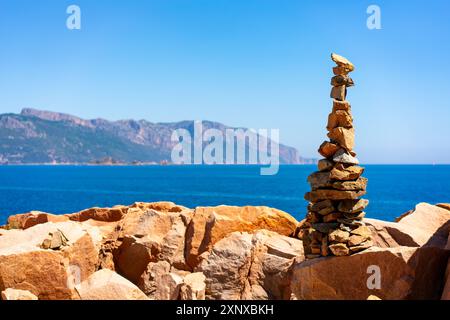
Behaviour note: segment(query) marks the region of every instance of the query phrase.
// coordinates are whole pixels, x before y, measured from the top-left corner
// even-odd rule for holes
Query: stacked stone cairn
[[[353,64],[345,58],[336,54],[332,54],[332,60],[338,65],[333,68],[334,76],[331,80],[331,98],[333,98],[333,108],[328,118],[327,130],[330,141],[323,142],[317,151],[325,158],[318,161],[318,171],[313,173],[307,178],[312,190],[304,195],[309,202],[307,215],[301,227],[300,237],[303,241],[306,258],[316,258],[322,256],[346,256],[363,250],[372,246],[371,233],[362,220],[365,215],[364,210],[368,204],[368,200],[359,198],[366,193],[367,179],[361,176],[365,168],[360,167],[354,151],[354,130],[350,104],[346,100],[347,88],[355,84],[348,74],[354,70]]]

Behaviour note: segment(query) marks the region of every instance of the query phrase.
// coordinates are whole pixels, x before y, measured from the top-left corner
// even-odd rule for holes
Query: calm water
[[[226,204],[231,205],[264,205],[278,208],[288,212],[300,220],[304,215],[307,202],[303,200],[303,195],[309,188],[305,178],[316,168],[306,164],[305,166],[282,166],[277,176],[260,176],[258,166],[131,166],[127,167],[93,166],[0,166],[0,224],[4,223],[8,215],[35,210],[57,213],[68,213],[95,206],[112,206],[118,204],[128,204],[138,201],[150,202],[167,200],[189,207]],[[366,197],[371,201],[367,209],[368,217],[390,220],[411,209],[419,202],[450,202],[450,166],[428,166],[366,165],[365,175],[369,180],[368,193]]]

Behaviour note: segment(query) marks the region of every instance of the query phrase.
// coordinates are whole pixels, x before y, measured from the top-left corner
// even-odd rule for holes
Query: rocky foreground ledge
[[[371,219],[367,219],[374,247],[350,256],[319,258],[305,261],[302,242],[298,238],[299,222],[283,211],[266,207],[232,207],[228,206],[188,208],[168,202],[136,203],[130,206],[118,206],[111,208],[92,208],[74,214],[62,215],[34,212],[9,217],[8,224],[0,229],[0,292],[3,300],[36,299],[178,299],[183,300],[206,299],[366,299],[370,298],[391,299],[450,299],[450,273],[449,254],[450,204],[433,205],[422,203],[394,223]],[[372,281],[374,266],[379,270],[381,277]]]

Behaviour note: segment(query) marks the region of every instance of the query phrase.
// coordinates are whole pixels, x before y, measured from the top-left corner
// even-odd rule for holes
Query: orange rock
[[[191,222],[188,228],[186,236],[186,249],[187,261],[190,266],[194,267],[198,264],[200,260],[199,256],[205,251],[209,251],[216,242],[233,232],[237,231],[246,232],[252,232],[257,230],[264,229],[276,232],[282,235],[292,235],[296,229],[297,221],[291,216],[283,211],[267,207],[251,207],[219,206],[217,207],[200,207],[196,208]]]
[[[354,146],[354,129],[352,128],[348,128],[338,127],[333,129],[328,133],[328,137],[342,147],[347,150],[353,150]]]
[[[94,273],[87,279],[75,287],[79,295],[82,300],[149,300],[148,297],[133,284],[113,271],[105,268]]]
[[[442,259],[447,256],[444,250],[437,248],[398,247],[394,248],[383,248],[373,247],[350,256],[322,258],[298,262],[293,265],[291,288],[294,296],[300,300],[364,300],[371,295],[375,295],[384,300],[413,299],[438,299],[441,293],[442,285],[439,279],[442,277]],[[380,287],[376,286],[376,274],[380,276]]]
[[[28,213],[19,214],[8,217],[8,229],[26,229],[36,225],[45,223],[50,222],[59,222],[68,221],[69,219],[62,215],[55,215],[43,212],[37,211],[32,211]]]
[[[353,125],[353,119],[350,113],[346,111],[342,110],[337,110],[337,111],[330,113],[328,119],[327,130],[331,131],[332,130],[338,127],[351,128]]]
[[[95,207],[80,211],[81,212],[66,215],[70,220],[75,221],[81,222],[86,221],[92,219],[92,220],[110,222],[115,222],[121,220],[128,210],[128,207],[124,206],[118,206],[111,208],[97,208]]]
[[[326,189],[318,189],[305,194],[305,200],[312,202],[317,202],[321,200],[345,200],[356,199],[366,194],[366,192],[362,190],[360,191],[346,191]]]
[[[323,157],[328,158],[332,157],[336,152],[340,149],[338,145],[325,141],[320,146],[318,151]]]
[[[347,90],[345,85],[341,85],[343,86],[332,87],[332,89],[330,95],[331,98],[341,101],[344,101],[346,97]]]
[[[333,112],[335,112],[339,110],[342,110],[350,112],[351,110],[351,106],[349,102],[347,101],[345,101],[333,100]]]
[[[341,164],[338,164],[331,170],[330,175],[330,179],[335,180],[345,181],[354,180],[358,179],[363,173],[365,169],[359,166],[349,166],[347,167]]]
[[[1,238],[0,245],[0,291],[10,288],[29,291],[42,300],[76,299],[78,297],[73,286],[78,281],[82,281],[95,271],[98,258],[98,249],[95,243],[98,239],[95,228],[88,230],[74,222],[51,223],[40,224],[25,230],[11,230]],[[40,245],[49,233],[62,232],[68,240],[67,245],[58,250],[41,250]]]

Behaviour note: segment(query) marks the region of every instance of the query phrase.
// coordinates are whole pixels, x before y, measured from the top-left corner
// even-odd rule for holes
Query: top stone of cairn
[[[350,72],[354,71],[354,66],[349,60],[344,57],[334,53],[332,53],[331,56],[332,60],[340,67],[346,71],[347,73]]]

